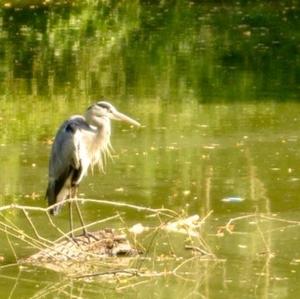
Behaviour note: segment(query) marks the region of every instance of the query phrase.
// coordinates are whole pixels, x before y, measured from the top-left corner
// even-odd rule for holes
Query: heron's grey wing
[[[74,117],[64,122],[57,132],[52,148],[49,166],[49,182],[46,196],[48,199],[48,204],[50,205],[63,200],[68,196],[68,189],[71,185],[72,177],[79,175],[81,166],[80,163],[79,149],[80,141],[80,135],[76,133],[81,127],[87,125],[82,117],[78,116],[79,117]],[[49,212],[57,213],[57,209]]]
[[[71,130],[73,123],[67,120],[60,128],[58,131],[53,144],[51,154],[49,165],[49,178],[53,178],[56,179],[62,175],[70,166],[78,166],[79,161],[75,135],[76,131]]]

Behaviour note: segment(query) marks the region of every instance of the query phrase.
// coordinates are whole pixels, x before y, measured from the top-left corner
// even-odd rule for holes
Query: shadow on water
[[[41,268],[2,267],[0,289],[7,298],[47,298],[59,291],[59,298],[99,298],[99,292],[103,292],[103,297],[173,298],[297,298],[300,293],[297,283],[299,279],[299,264],[297,226],[280,227],[279,223],[249,219],[236,223],[232,228],[237,234],[224,233],[223,226],[232,218],[254,213],[299,221],[300,217],[298,200],[300,176],[299,131],[300,114],[299,93],[299,1],[226,1],[80,1],[0,1],[0,170],[0,205],[15,203],[45,206],[43,199],[47,178],[47,165],[52,139],[59,124],[70,115],[80,113],[92,102],[105,95],[122,111],[133,116],[146,126],[139,131],[115,123],[112,142],[115,149],[114,162],[109,162],[105,176],[98,173],[86,178],[80,187],[81,197],[114,200],[155,207],[163,206],[203,217],[210,211],[214,211],[208,222],[208,243],[223,263],[190,263],[187,270],[194,273],[192,281],[167,276],[145,281],[137,279],[135,288],[122,289],[122,283],[72,280],[61,275]],[[108,216],[110,210],[85,208],[85,218],[94,219]],[[8,247],[4,247],[0,252],[5,264],[13,260]],[[131,225],[139,221],[133,213],[126,213],[126,219]],[[66,208],[57,221],[66,226],[67,214]],[[16,214],[10,214],[10,219],[16,221]],[[273,252],[266,255],[266,248]]]

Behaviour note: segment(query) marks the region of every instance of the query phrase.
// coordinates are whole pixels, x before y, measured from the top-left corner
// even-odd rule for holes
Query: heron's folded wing
[[[50,160],[49,171],[49,177],[57,178],[64,174],[71,167],[77,170],[80,166],[79,148],[80,140],[80,130],[83,124],[85,126],[87,125],[81,117],[74,118],[74,117],[62,123],[63,124],[59,129],[57,133],[52,147],[52,151]]]

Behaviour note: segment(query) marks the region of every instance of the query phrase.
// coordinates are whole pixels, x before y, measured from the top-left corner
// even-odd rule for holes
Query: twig
[[[62,281],[59,282],[54,284],[50,284],[45,288],[33,295],[30,299],[35,299],[44,298],[52,293],[58,294],[61,290],[63,290],[69,286],[69,282]]]
[[[265,249],[269,256],[271,253],[271,251],[268,245],[264,235],[259,225],[258,224],[258,220],[257,218],[256,225],[257,229],[260,235],[265,247]]]
[[[239,220],[250,218],[257,217],[257,214],[251,214],[249,215],[245,215],[233,218],[230,219],[225,226],[225,228],[230,234],[235,233],[230,229],[230,225],[231,226],[233,222],[235,222]]]
[[[4,231],[18,263],[18,256],[10,237],[16,238],[39,250],[37,254],[32,256],[32,260],[28,257],[28,262],[35,262],[43,264],[43,260],[38,260],[39,254],[43,255],[45,251],[50,258],[44,264],[53,262],[53,270],[62,271],[70,278],[78,279],[109,275],[115,275],[117,278],[119,274],[131,275],[127,278],[132,282],[134,276],[147,277],[149,278],[170,275],[174,275],[186,280],[185,274],[178,273],[180,268],[193,259],[188,259],[179,265],[173,270],[161,272],[151,271],[140,272],[139,270],[150,251],[154,251],[154,258],[151,259],[155,271],[158,260],[155,257],[155,251],[158,247],[154,246],[158,233],[164,232],[164,228],[168,222],[176,220],[176,217],[179,217],[178,213],[168,209],[156,209],[124,203],[104,200],[84,199],[69,199],[64,202],[74,201],[104,205],[109,205],[113,207],[134,209],[139,212],[155,214],[157,223],[151,229],[151,233],[150,238],[147,242],[148,248],[145,255],[140,259],[135,259],[133,264],[130,259],[130,266],[124,269],[122,262],[117,265],[119,269],[116,269],[116,262],[107,263],[107,267],[115,266],[105,271],[95,272],[96,267],[102,267],[99,260],[88,259],[94,257],[100,258],[97,254],[92,252],[93,242],[84,247],[76,247],[73,257],[65,246],[69,244],[74,251],[74,245],[67,243],[60,243],[64,238],[71,242],[69,235],[56,225],[49,214],[49,209],[54,207],[43,208],[41,207],[32,207],[23,205],[13,204],[6,206],[0,207],[0,216],[4,218],[5,222],[0,222],[0,230]],[[33,220],[33,215],[30,211],[45,213],[50,224],[49,227],[53,227],[59,234],[57,238],[53,241],[44,237],[40,233],[39,228]],[[25,218],[26,227],[29,231],[29,233],[15,225],[11,220],[4,217],[4,212],[11,210],[20,210],[23,214]],[[75,233],[84,228],[89,228],[93,226],[118,219],[126,226],[126,224],[119,213],[116,215],[95,221],[84,226],[78,227],[72,231]],[[211,251],[208,245],[203,238],[198,237],[198,241],[197,246],[190,246],[185,248],[196,250],[209,257],[214,256]],[[46,294],[52,293],[54,290],[53,285],[48,288],[34,295],[33,298],[41,298]],[[211,210],[201,221],[193,222],[193,228],[200,229],[212,212]],[[62,293],[67,292],[65,283],[54,286]],[[88,267],[75,263],[77,255],[81,258],[86,258],[84,265]],[[119,290],[141,284],[139,283],[120,287]],[[172,238],[167,234],[171,251],[175,251],[171,246]],[[75,275],[74,271],[74,267],[80,266]],[[133,266],[137,260],[137,267]],[[70,296],[76,298],[71,292]],[[80,274],[85,271],[87,274]],[[62,255],[63,260],[59,260]],[[98,245],[102,246],[100,241]],[[193,236],[189,236],[195,240]],[[94,273],[89,272],[94,271]]]
[[[10,291],[8,299],[11,299],[12,298],[14,293],[16,289],[20,278],[21,272],[22,271],[18,271],[18,273],[13,286],[11,290]]]
[[[149,279],[145,280],[143,280],[133,284],[127,285],[121,287],[117,287],[116,290],[119,291],[130,288],[134,288],[142,284],[148,283],[151,280]]]
[[[214,210],[210,210],[207,215],[200,220],[199,224],[200,228],[202,224],[204,224],[207,219],[212,215],[213,211]]]
[[[185,245],[185,249],[196,251],[197,251],[203,255],[209,255],[207,256],[212,255],[214,254],[208,252],[204,250],[199,247],[190,245]]]
[[[40,250],[44,248],[34,243],[37,241],[33,238],[32,238],[26,234],[22,232],[23,233],[21,233],[15,229],[4,223],[0,222],[0,230],[1,230],[14,237],[23,241],[29,245]],[[4,228],[1,228],[1,226],[4,226]],[[10,229],[12,231],[10,231],[6,229]],[[27,240],[28,239],[30,240]]]
[[[120,274],[118,273],[130,274],[134,276],[138,276],[139,275],[139,271],[136,269],[117,269],[115,270],[111,270],[98,272],[90,274],[81,275],[77,276],[72,276],[70,277],[79,279],[84,278],[88,278],[98,276],[111,275]]]
[[[12,243],[7,232],[7,227],[5,227],[5,233],[7,240],[12,252],[14,257],[17,263],[18,259],[16,252]]]
[[[281,218],[273,217],[265,215],[258,215],[263,219],[265,219],[274,221],[287,223],[292,224],[300,225],[300,221],[293,220],[289,220]]]
[[[176,268],[172,270],[172,273],[176,273],[181,267],[190,262],[193,260],[197,259],[200,257],[196,255],[197,256],[194,256],[186,260],[179,264]]]
[[[254,218],[255,217],[257,221],[259,218],[263,219],[277,222],[281,222],[291,224],[296,226],[300,225],[300,221],[294,220],[289,220],[281,218],[273,217],[267,215],[254,213],[256,214],[252,214],[240,216],[238,217],[232,218],[228,221],[224,227],[230,234],[236,233],[234,234],[241,233],[243,232],[233,232],[230,227],[233,223],[238,221],[250,218]],[[277,230],[275,229],[274,229],[270,231]]]
[[[3,265],[0,266],[0,270],[2,270],[6,268],[14,267],[18,267],[19,265],[19,263],[17,262],[15,263]],[[1,274],[0,276],[1,278]]]
[[[48,210],[46,213],[48,219],[50,223],[62,236],[63,237],[69,240],[69,241],[73,241],[71,237],[67,234],[65,233],[56,225],[55,224],[52,219],[51,216],[50,217]]]
[[[25,216],[25,217],[31,226],[37,238],[49,244],[50,245],[54,245],[54,243],[49,240],[44,238],[45,237],[40,236],[40,235],[37,230],[31,219],[28,215],[28,213],[23,207],[22,211]]]
[[[40,241],[35,239],[23,232],[15,232],[13,231],[17,230],[4,223],[0,222],[0,225],[4,226],[4,230],[0,228],[0,230],[6,231],[5,232],[8,234],[14,237],[19,239],[33,247],[39,249],[39,250],[43,250],[45,248],[51,249],[53,248],[49,246],[45,244],[44,244]],[[55,256],[50,253],[48,254],[55,259]],[[8,227],[12,232],[7,230]],[[69,258],[72,258],[67,255],[65,255]],[[59,253],[62,254],[64,253]],[[17,234],[19,233],[19,235]]]
[[[178,213],[172,210],[163,208],[159,209],[150,208],[121,202],[104,200],[89,199],[81,198],[70,198],[72,199],[67,199],[63,202],[63,204],[76,201],[80,202],[89,203],[95,203],[101,205],[107,205],[120,207],[133,209],[139,211],[143,211],[160,214],[170,217],[178,216]],[[0,212],[10,209],[23,209],[35,211],[40,211],[44,212],[49,211],[55,207],[63,205],[62,204],[62,203],[57,203],[53,205],[46,208],[38,207],[26,206],[17,204],[13,204],[0,207]]]

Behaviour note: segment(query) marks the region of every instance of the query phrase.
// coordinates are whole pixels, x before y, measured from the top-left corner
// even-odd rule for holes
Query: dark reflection
[[[44,34],[47,26],[47,21],[44,8],[37,11],[33,11],[28,9],[23,9],[21,10],[5,10],[3,17],[3,26],[8,34],[7,38],[12,47],[11,50],[12,55],[11,59],[13,66],[13,76],[17,79],[21,78],[28,79],[33,79],[33,65],[34,59],[37,53],[38,45],[36,38],[36,34],[39,33]]]
[[[127,3],[109,3],[91,2],[88,6],[73,1],[63,5],[43,5],[3,8],[1,14],[2,21],[1,32],[1,55],[4,59],[1,66],[12,72],[13,78],[28,80],[29,87],[35,80],[38,94],[65,93],[70,85],[89,94],[96,94],[118,88],[123,93],[135,93],[143,91],[143,95],[160,94],[159,90],[164,90],[164,97],[172,96],[174,101],[191,92],[201,101],[208,102],[215,100],[244,100],[275,97],[279,99],[296,98],[300,73],[297,59],[299,52],[299,38],[297,33],[299,26],[299,4],[293,1],[282,1],[275,4],[266,2],[254,5],[247,1],[216,4],[199,2],[177,1],[168,2],[160,1],[153,2],[144,1]],[[6,75],[2,74],[2,85]],[[28,93],[33,91],[29,88]]]
[[[49,45],[48,26],[50,26],[50,20],[51,12],[48,7],[39,6],[29,7],[26,6],[21,8],[14,8],[4,9],[2,15],[2,29],[7,35],[2,41],[3,45],[8,46],[4,50],[4,58],[10,73],[11,68],[13,79],[24,79],[27,83],[26,93],[32,93],[32,80],[36,80],[38,87],[38,93],[43,94],[48,93],[48,81],[50,74],[49,66],[53,64],[53,48]],[[66,9],[59,11],[60,18],[65,19]]]
[[[7,34],[7,45],[9,45],[8,50],[3,50],[4,54],[9,55],[9,67],[14,79],[24,79],[27,83],[27,87],[29,94],[31,91],[31,81],[33,78],[33,70],[35,58],[38,50],[39,44],[36,38],[37,33],[43,34],[45,33],[47,24],[46,13],[45,9],[38,9],[34,11],[26,8],[21,10],[9,9],[3,11],[3,28]],[[5,45],[3,40],[1,45]]]

